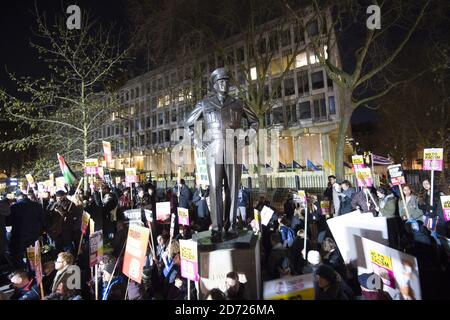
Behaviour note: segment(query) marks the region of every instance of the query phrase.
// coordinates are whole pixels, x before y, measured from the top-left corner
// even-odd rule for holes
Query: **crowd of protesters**
[[[91,185],[87,191],[75,193],[73,189],[68,192],[60,190],[50,199],[37,199],[33,192],[25,194],[17,190],[14,201],[6,198],[0,201],[0,257],[7,262],[11,270],[9,281],[14,291],[10,299],[29,300],[45,299],[50,300],[131,300],[160,299],[181,300],[197,298],[197,288],[192,282],[190,287],[180,273],[180,239],[190,239],[194,233],[209,230],[211,223],[209,213],[209,191],[207,186],[199,185],[192,191],[182,179],[173,188],[159,189],[152,181],[129,188],[124,185],[103,184],[98,187]],[[361,188],[358,192],[347,179],[339,183],[334,176],[329,176],[329,185],[323,194],[307,194],[308,224],[305,234],[305,210],[291,195],[285,200],[282,212],[278,212],[264,196],[254,202],[249,191],[241,186],[239,191],[238,222],[241,228],[256,229],[254,209],[261,211],[264,206],[271,207],[275,212],[269,223],[260,230],[262,249],[261,263],[263,281],[311,273],[315,274],[315,299],[320,300],[340,300],[363,299],[376,300],[407,299],[403,296],[391,297],[381,289],[373,290],[367,287],[367,279],[375,274],[358,275],[355,269],[345,264],[326,222],[328,218],[359,210],[395,220],[398,227],[396,249],[416,256],[421,274],[422,295],[425,299],[439,298],[440,293],[449,289],[443,286],[449,278],[449,258],[438,237],[449,237],[449,224],[444,221],[439,198],[441,194],[448,193],[449,189],[435,192],[433,204],[429,204],[431,188],[429,180],[422,181],[423,190],[418,193],[410,186],[402,185],[405,201],[401,200],[397,187],[387,185],[379,188]],[[169,235],[170,221],[154,223],[154,254],[149,249],[140,285],[122,274],[123,252],[129,230],[125,211],[131,209],[147,209],[152,211],[152,222],[156,221],[156,202],[169,201],[172,213],[176,214],[178,207],[189,209],[190,226],[175,225],[172,242]],[[97,279],[89,266],[89,253],[88,240],[80,244],[82,211],[89,213],[97,231],[102,229],[106,252],[98,268]],[[245,300],[245,284],[240,282],[238,272],[232,271],[226,275],[225,291],[215,288],[209,291],[206,299]],[[26,248],[38,240],[43,244],[42,259],[44,296],[42,297],[26,256]],[[68,279],[75,268],[81,276],[79,289],[68,285]],[[328,200],[331,205],[328,214],[322,214],[321,200]],[[142,213],[142,225],[150,226],[147,216]]]

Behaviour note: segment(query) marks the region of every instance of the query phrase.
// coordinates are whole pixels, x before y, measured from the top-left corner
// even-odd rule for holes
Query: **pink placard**
[[[185,260],[181,260],[181,276],[192,281],[198,281],[199,279],[198,267],[198,263],[196,262]]]

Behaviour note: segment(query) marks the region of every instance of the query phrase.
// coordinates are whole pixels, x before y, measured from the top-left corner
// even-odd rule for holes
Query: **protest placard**
[[[295,203],[302,204],[306,204],[306,192],[303,190],[299,190],[297,193],[293,193],[293,200]]]
[[[441,196],[441,202],[443,211],[443,215],[444,219],[446,222],[450,221],[450,196]]]
[[[149,238],[149,229],[144,227],[139,226],[135,224],[131,224],[129,228],[126,247],[125,251],[125,255],[123,265],[123,273],[132,280],[136,282],[141,283],[142,278],[142,274],[145,261]]]
[[[330,214],[330,201],[326,200],[320,202],[320,206],[322,214],[322,215],[326,215],[325,216]]]
[[[128,183],[136,183],[138,181],[136,172],[136,168],[125,168],[125,181]]]
[[[373,180],[372,175],[370,168],[355,168],[355,172],[357,179],[358,187],[366,187],[371,188],[373,184]]]
[[[265,281],[263,288],[264,292],[263,294],[264,300],[314,300],[314,274],[310,273],[310,274],[288,277],[278,279],[269,281]]]
[[[30,174],[26,174],[25,176],[27,181],[29,185],[33,185],[34,183],[34,179],[32,175]]]
[[[106,162],[107,165],[112,162],[112,158],[111,143],[107,141],[102,141],[103,148],[104,154],[104,158]]]
[[[90,219],[89,223],[90,233],[88,234],[92,235],[95,231],[95,223],[93,219]]]
[[[189,226],[190,225],[189,216],[189,210],[185,208],[181,208],[179,207],[177,208],[178,218],[178,224],[183,225]]]
[[[156,205],[156,216],[157,220],[164,221],[170,218],[171,213],[170,208],[170,202],[157,202]]]
[[[271,219],[275,211],[265,205],[261,211],[261,217],[262,225],[267,226]]]
[[[199,277],[198,268],[198,259],[197,242],[190,240],[185,240],[179,239],[180,248],[181,268],[181,276],[192,281],[198,281]]]
[[[90,214],[84,211],[83,210],[82,218],[81,231],[83,235],[85,235],[87,230],[87,228],[89,224],[90,218]]]
[[[395,185],[400,185],[405,184],[405,179],[402,168],[401,164],[398,164],[394,165],[388,166],[389,175],[390,175],[392,185],[397,186]]]
[[[423,170],[442,171],[443,167],[443,148],[426,148],[425,150],[424,148],[423,165]]]
[[[209,181],[207,171],[206,157],[203,151],[200,151],[195,149],[194,151],[195,155],[196,173],[195,171],[196,177],[196,181],[198,184],[209,185]]]
[[[65,178],[63,177],[58,177],[56,178],[55,179],[57,192],[59,190],[65,190]]]
[[[34,252],[34,261],[35,269],[34,267],[35,272],[35,276],[36,278],[37,284],[40,284],[42,281],[43,276],[41,258],[41,249],[39,240],[37,240],[35,241]]]
[[[142,210],[140,209],[132,209],[124,211],[124,216],[128,221],[129,224],[135,224],[142,225]]]
[[[100,166],[99,168],[98,166],[97,172],[98,176],[102,179],[104,179],[104,168]]]
[[[101,262],[103,258],[103,234],[102,230],[100,230],[93,233],[89,236],[89,263],[90,267],[92,267]]]
[[[374,272],[380,277],[383,283],[383,289],[389,293],[393,299],[410,300],[421,300],[421,290],[418,265],[417,261],[415,257],[366,238],[362,238],[362,245],[364,253],[364,263],[358,265],[358,274]],[[381,285],[374,282],[372,285]]]
[[[91,158],[93,159],[86,159],[85,162],[85,173],[88,175],[93,175],[97,174],[98,168],[98,159],[97,159]]]
[[[27,259],[28,257],[29,264],[31,271],[35,271],[35,250],[33,246],[28,246],[26,250],[27,254]]]
[[[365,168],[364,159],[365,158],[361,155],[354,155],[352,156],[352,160],[353,166],[355,171],[361,169]]]

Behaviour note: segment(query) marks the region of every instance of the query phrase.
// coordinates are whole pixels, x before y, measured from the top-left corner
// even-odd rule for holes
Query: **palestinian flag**
[[[70,186],[72,186],[77,178],[76,177],[74,173],[70,168],[65,162],[64,157],[57,154],[60,167],[62,173],[65,179],[66,183]]]

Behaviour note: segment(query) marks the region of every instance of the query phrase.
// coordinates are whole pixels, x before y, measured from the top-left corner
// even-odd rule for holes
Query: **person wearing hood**
[[[318,268],[315,273],[316,279],[314,283],[315,296],[315,300],[354,300],[354,295],[352,291],[348,285],[343,281],[341,277],[331,266],[325,264],[321,264]]]
[[[344,180],[341,184],[341,192],[338,193],[340,201],[339,212],[338,214],[341,215],[349,213],[353,211],[352,204],[352,200],[355,194],[356,193],[354,188],[352,188],[350,181],[346,180]]]
[[[115,270],[114,271],[115,263],[112,261],[104,265],[102,272],[103,287],[101,295],[101,300],[125,300],[125,295],[127,284],[123,276],[119,275],[115,276],[113,271],[117,272],[119,271]]]
[[[397,201],[395,197],[391,192],[386,189],[381,187],[377,189],[377,195],[379,200],[378,204],[378,208],[379,216],[388,218],[393,217],[395,216],[396,208],[396,201]]]

